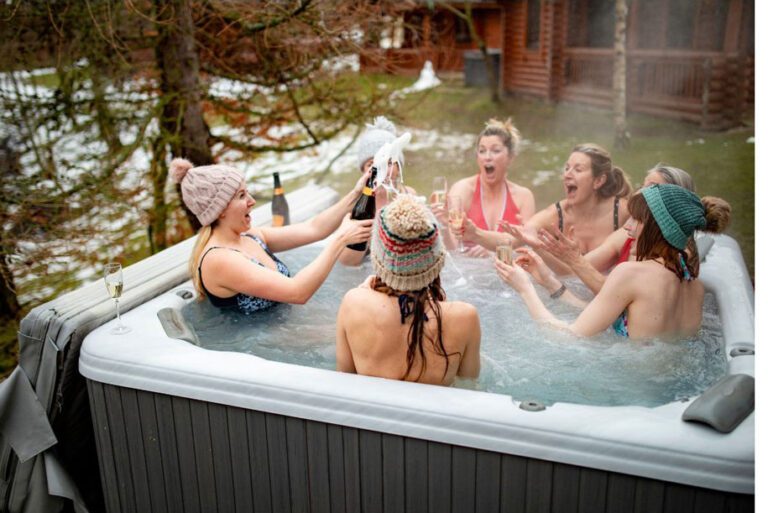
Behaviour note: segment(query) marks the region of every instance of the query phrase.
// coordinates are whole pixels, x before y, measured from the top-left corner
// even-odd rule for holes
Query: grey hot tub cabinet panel
[[[754,511],[754,496],[712,490],[604,471],[319,422],[87,381],[108,512],[130,511],[203,513],[245,511],[284,513],[290,511],[335,512],[591,512],[654,513]]]
[[[111,496],[102,498],[94,437],[85,380],[77,371],[81,344],[86,335],[114,317],[114,302],[107,294],[103,282],[99,279],[35,308],[21,321],[19,339],[19,362],[14,379],[0,383],[9,399],[0,405],[9,418],[16,418],[36,408],[29,407],[37,402],[48,417],[28,420],[49,426],[36,432],[56,435],[52,443],[39,443],[31,455],[23,454],[22,462],[12,447],[32,447],[27,439],[21,445],[0,435],[0,511],[56,511],[71,506],[71,498],[80,507],[84,505],[92,511],[103,511],[103,499],[108,502],[108,511],[125,511],[116,509]],[[188,259],[195,241],[193,237],[124,269],[126,287],[121,298],[121,307],[125,312],[188,280]],[[329,187],[311,184],[287,194],[293,220],[299,222],[306,220],[337,201],[339,195]],[[264,204],[250,214],[254,225],[267,225],[271,220],[270,204]],[[23,397],[28,403],[20,405],[18,397]],[[21,436],[33,436],[31,431]]]

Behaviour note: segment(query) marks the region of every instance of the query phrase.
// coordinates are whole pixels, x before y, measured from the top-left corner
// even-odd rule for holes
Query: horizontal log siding
[[[553,513],[579,511],[595,513],[619,511],[629,513],[754,511],[754,497],[714,491],[592,469],[346,427],[91,382],[87,383],[108,512],[205,512],[319,512],[327,513],[468,512],[506,512]]]
[[[726,128],[740,123],[746,109],[752,108],[749,99],[753,96],[750,89],[754,83],[754,65],[751,59],[712,53],[689,54],[664,54],[656,52],[630,51],[627,65],[628,111],[643,113],[693,122],[707,128]],[[579,102],[606,107],[612,106],[612,49],[579,49],[569,48],[563,52],[563,83],[560,93],[560,100]]]
[[[548,56],[553,26],[551,19],[555,6],[554,2],[540,2],[543,20],[541,24],[539,48],[535,50],[530,50],[525,47],[527,2],[504,2],[504,43],[502,55],[502,66],[503,86],[504,90],[512,92],[521,92],[543,97],[549,97],[550,79],[550,73],[548,67]]]

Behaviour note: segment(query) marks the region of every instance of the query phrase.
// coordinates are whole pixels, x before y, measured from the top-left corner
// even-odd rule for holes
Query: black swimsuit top
[[[614,204],[613,216],[614,224],[614,231],[619,228],[619,197],[615,197]],[[560,231],[564,233],[564,222],[563,211],[559,201],[555,203],[557,211],[558,217],[558,226]]]
[[[214,249],[228,249],[234,251],[241,252],[239,250],[217,246],[213,246],[206,251],[201,258],[198,267],[198,274],[201,285],[207,296],[213,305],[219,308],[236,309],[242,313],[249,314],[271,308],[280,303],[271,300],[239,293],[233,296],[224,298],[219,297],[211,293],[205,286],[202,278],[201,269],[202,261],[209,252]],[[291,277],[290,272],[285,264],[278,259],[269,249],[262,239],[252,234],[247,233],[242,235],[252,239],[259,243],[260,245],[270,257],[276,263],[277,271],[286,276]],[[250,258],[251,261],[263,267],[266,266],[254,258]]]

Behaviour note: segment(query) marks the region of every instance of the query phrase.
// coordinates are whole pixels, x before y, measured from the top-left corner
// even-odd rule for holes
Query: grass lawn
[[[631,135],[631,148],[618,151],[613,150],[612,113],[608,110],[572,104],[551,104],[535,98],[514,96],[505,97],[500,105],[493,105],[485,89],[464,87],[462,81],[452,80],[428,92],[410,95],[398,107],[398,129],[430,130],[446,135],[477,134],[490,117],[505,118],[510,116],[527,143],[510,169],[510,179],[533,189],[538,210],[563,197],[560,171],[572,148],[578,143],[595,142],[611,151],[615,163],[629,174],[635,187],[641,185],[646,171],[660,161],[688,171],[693,177],[700,195],[712,195],[724,198],[733,206],[732,223],[727,233],[735,238],[741,246],[750,275],[754,279],[754,221],[755,145],[747,140],[754,136],[753,120],[748,120],[748,126],[724,132],[705,131],[692,124],[637,114],[630,115],[628,122]],[[406,151],[406,182],[422,194],[429,194],[433,175],[446,175],[450,183],[477,172],[472,143],[451,154],[427,149],[413,152]],[[336,177],[334,185],[341,191],[347,191],[352,179]]]

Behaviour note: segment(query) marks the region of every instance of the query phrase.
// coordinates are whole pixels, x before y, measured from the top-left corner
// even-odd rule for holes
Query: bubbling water
[[[725,374],[727,367],[716,304],[713,294],[706,294],[702,327],[697,338],[673,343],[658,341],[638,342],[619,337],[608,331],[597,337],[586,339],[532,321],[522,300],[513,292],[510,297],[501,297],[501,293],[510,289],[496,276],[491,258],[477,259],[454,255],[454,266],[446,266],[440,276],[449,300],[460,300],[476,305],[480,316],[482,333],[481,352],[482,369],[476,388],[490,392],[509,395],[516,401],[535,400],[545,404],[561,402],[607,406],[632,405],[653,407],[698,395]],[[369,261],[360,268],[349,268],[337,265],[324,284],[307,304],[302,306],[283,305],[250,316],[216,309],[207,301],[190,303],[182,313],[197,332],[202,347],[213,350],[245,352],[270,360],[329,369],[335,369],[335,320],[339,304],[346,291],[359,285],[373,271]],[[284,253],[281,257],[294,273],[307,264],[319,253],[319,246],[315,245]],[[552,301],[541,291],[547,305],[560,319],[574,320],[579,312],[559,301]],[[582,297],[590,297],[585,288],[574,281],[567,281],[569,288]]]

